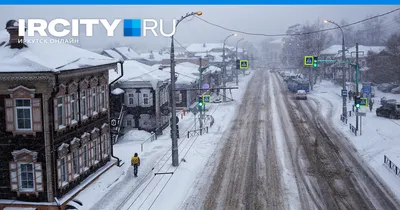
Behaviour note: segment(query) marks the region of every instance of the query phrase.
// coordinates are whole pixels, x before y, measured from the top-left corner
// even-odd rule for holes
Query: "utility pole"
[[[199,96],[200,97],[202,98],[202,90],[201,92],[202,86],[202,75],[203,71],[202,66],[202,59],[200,56],[199,61],[199,71],[200,75],[199,84],[199,90],[200,88],[199,93],[200,93]],[[199,119],[200,129],[204,128],[203,127],[203,109],[201,105],[201,107],[197,106],[199,110],[200,113],[200,117]],[[203,105],[204,107],[204,104]]]
[[[359,51],[358,47],[358,43],[356,43],[356,96],[359,96],[359,92],[358,81],[359,65],[358,60],[359,62],[359,57],[358,55]],[[359,124],[358,108],[356,107],[355,106],[356,110],[356,130],[358,130]]]
[[[223,45],[223,68],[222,79],[223,87],[225,88],[226,86],[226,71],[225,56],[225,42]],[[226,90],[227,89],[223,89],[223,102],[226,102]]]
[[[172,150],[172,165],[174,166],[179,166],[178,145],[177,135],[176,108],[176,101],[175,94],[176,96],[175,90],[176,92],[175,81],[175,65],[174,44],[174,36],[171,36],[171,40],[170,59],[170,69],[171,69],[170,73],[171,91],[170,95],[171,107],[171,128]],[[186,18],[192,16],[197,15],[199,16],[203,14],[200,11],[198,12],[187,13],[186,15],[181,17],[177,22],[175,26],[177,28],[180,22]]]

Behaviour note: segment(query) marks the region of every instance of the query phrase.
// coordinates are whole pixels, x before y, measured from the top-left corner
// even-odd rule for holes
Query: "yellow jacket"
[[[134,155],[131,160],[131,165],[140,165],[140,159],[137,155],[136,158]]]

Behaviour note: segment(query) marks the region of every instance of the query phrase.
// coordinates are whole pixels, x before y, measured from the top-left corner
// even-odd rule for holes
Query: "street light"
[[[223,88],[223,102],[226,102],[226,88],[225,90],[226,84],[226,73],[225,56],[225,47],[227,39],[228,39],[233,36],[237,36],[239,35],[235,33],[233,34],[232,34],[226,37],[223,43],[223,73],[222,77],[224,90]]]
[[[244,38],[242,38],[238,40],[236,44],[236,50],[235,57],[237,61],[238,59],[238,45],[240,41],[244,40]],[[236,85],[237,87],[239,83],[238,78],[238,69],[235,68],[236,80]]]
[[[325,23],[331,23],[335,25],[341,30],[342,36],[342,60],[344,63],[345,59],[345,42],[344,33],[342,27],[336,23],[332,21],[328,20],[324,20]],[[342,77],[343,81],[342,88],[344,91],[346,88],[346,80],[345,67],[344,65],[346,64],[343,64],[342,69]],[[343,94],[342,93],[343,102],[343,111],[342,115],[345,117],[347,117],[347,112],[346,97],[343,96]]]
[[[171,70],[170,74],[171,86],[171,92],[170,96],[171,106],[171,126],[172,136],[171,134],[172,142],[172,165],[174,166],[178,166],[179,164],[178,147],[177,135],[176,118],[176,102],[175,93],[175,69],[174,42],[174,35],[172,35],[171,38],[170,66]],[[188,17],[196,15],[198,16],[202,15],[202,14],[201,10],[197,12],[187,13],[186,15],[181,17],[177,22],[175,28],[177,28],[177,27],[181,21]]]

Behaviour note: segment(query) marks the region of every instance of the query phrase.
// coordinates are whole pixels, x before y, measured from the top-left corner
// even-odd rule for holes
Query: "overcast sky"
[[[162,18],[167,22],[173,19],[178,19],[187,12],[198,11],[203,11],[202,18],[206,20],[225,27],[249,32],[270,34],[285,33],[288,27],[297,23],[304,23],[307,21],[312,21],[328,19],[338,22],[343,18],[351,22],[363,19],[368,15],[377,15],[397,8],[399,6],[0,6],[0,21],[5,25],[6,21],[11,19],[28,18],[38,18],[47,19],[62,18],[66,19],[79,18],[105,18],[111,20],[115,18],[125,19],[144,18],[152,18],[157,19]],[[195,18],[181,23],[176,33],[175,37],[181,44],[212,42],[221,42],[230,32],[216,27]],[[161,36],[155,37],[123,37],[122,32],[122,24],[120,24],[121,29],[117,30],[115,37],[108,37],[104,35],[99,35],[102,29],[97,29],[96,37],[82,39],[81,43],[83,47],[92,48],[101,48],[106,45],[115,42],[131,44],[142,50],[145,48],[150,49],[162,45],[167,45],[170,39]],[[257,43],[266,37],[241,35],[247,40]],[[230,43],[235,42],[240,38],[237,37],[230,39]],[[171,28],[170,24],[166,23],[166,32]],[[393,18],[396,14],[391,14],[387,18]]]

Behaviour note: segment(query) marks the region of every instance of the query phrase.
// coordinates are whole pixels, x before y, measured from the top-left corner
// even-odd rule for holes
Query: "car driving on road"
[[[300,99],[307,100],[307,94],[305,90],[298,90],[296,94],[296,99],[299,100]]]

